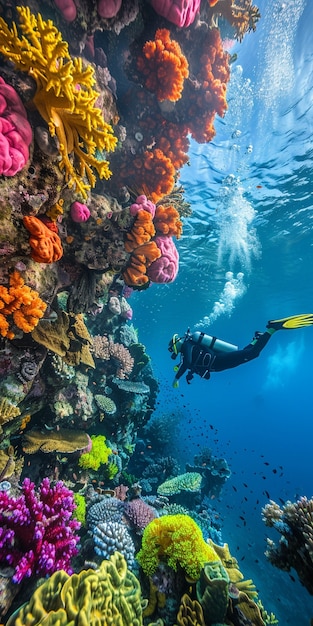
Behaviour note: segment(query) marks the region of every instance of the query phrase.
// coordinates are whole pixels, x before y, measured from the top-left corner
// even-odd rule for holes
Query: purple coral
[[[78,553],[76,545],[80,539],[75,533],[80,527],[80,523],[76,519],[71,519],[73,511],[76,507],[73,497],[73,493],[60,480],[52,487],[48,478],[44,478],[36,493],[34,484],[29,478],[25,478],[22,485],[22,495],[13,498],[8,492],[0,492],[0,565],[11,565],[15,570],[12,581],[19,584],[25,577],[35,576],[45,576],[62,569],[71,575],[70,559]]]

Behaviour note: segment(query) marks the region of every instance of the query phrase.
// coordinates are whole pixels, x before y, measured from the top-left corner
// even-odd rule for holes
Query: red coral
[[[189,75],[187,59],[183,54],[179,45],[176,41],[170,39],[170,31],[166,29],[157,29],[154,41],[147,41],[143,47],[142,53],[137,60],[137,69],[142,73],[145,87],[150,91],[154,93],[159,101],[169,100],[174,102],[180,99],[182,94],[185,79]]]

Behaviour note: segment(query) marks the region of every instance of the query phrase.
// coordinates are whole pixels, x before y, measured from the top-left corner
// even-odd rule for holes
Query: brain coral
[[[116,552],[109,560],[104,560],[98,570],[83,570],[78,574],[68,575],[63,571],[58,571],[37,588],[28,603],[24,604],[17,613],[13,613],[6,626],[38,626],[43,623],[47,626],[68,626],[76,624],[83,626],[142,626],[141,590],[139,580],[128,570],[126,561],[120,553]]]

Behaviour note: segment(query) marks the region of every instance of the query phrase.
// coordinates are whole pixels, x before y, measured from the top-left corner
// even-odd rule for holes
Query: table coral
[[[207,544],[203,538],[201,530],[190,516],[177,514],[179,515],[165,515],[150,522],[144,529],[141,549],[136,557],[146,575],[152,575],[155,571],[158,565],[159,561],[166,561],[168,565],[176,571],[179,564],[188,576],[195,580],[199,578],[201,570],[205,563],[219,560],[218,556],[213,548]]]
[[[57,261],[62,257],[63,253],[62,243],[58,234],[52,230],[40,219],[34,216],[24,216],[23,223],[25,227],[30,233],[29,243],[32,249],[31,256],[37,263],[53,263]]]
[[[202,478],[200,474],[195,472],[189,472],[184,474],[181,474],[173,478],[169,479],[160,485],[157,490],[158,494],[166,496],[178,494],[182,491],[196,492],[200,491]]]
[[[171,39],[169,30],[165,29],[158,29],[155,34],[154,41],[147,41],[143,47],[142,52],[137,59],[137,68],[143,76],[143,81],[146,88],[150,91],[154,93],[159,101],[169,100],[175,102],[181,98],[184,85],[184,80],[189,76],[188,62],[182,51],[178,42]]]
[[[10,275],[9,282],[9,288],[0,285],[0,335],[9,339],[13,339],[15,334],[13,329],[14,325],[26,333],[30,332],[35,328],[39,321],[43,316],[47,306],[41,299],[36,291],[25,285],[24,280],[19,272],[16,270]]]
[[[25,433],[23,437],[23,451],[27,454],[33,454],[39,451],[46,453],[53,453],[57,452],[65,454],[73,453],[78,451],[86,453],[91,446],[91,440],[88,434],[83,431],[63,428],[60,428],[55,431],[44,431],[33,429]]]
[[[99,94],[94,88],[95,80],[93,67],[89,65],[83,67],[82,57],[72,59],[69,54],[68,45],[62,38],[61,34],[50,20],[44,21],[39,13],[37,17],[31,13],[29,7],[17,7],[20,21],[20,29],[23,34],[19,39],[17,25],[13,22],[11,30],[4,20],[0,17],[0,52],[12,62],[18,70],[27,72],[36,80],[37,88],[33,101],[43,119],[47,122],[51,136],[57,135],[61,157],[59,166],[65,173],[65,181],[86,199],[90,187],[95,187],[96,179],[93,169],[97,171],[100,178],[108,179],[111,174],[107,160],[96,159],[96,149],[100,152],[114,150],[117,142],[110,125],[105,122],[101,110],[95,106]],[[72,163],[69,156],[73,153],[78,165]],[[83,179],[86,175],[88,183]]]
[[[13,176],[23,168],[29,159],[29,146],[32,140],[32,130],[27,118],[26,111],[20,98],[13,87],[5,83],[4,79],[0,76],[0,174],[6,176]]]
[[[76,623],[93,626],[106,626],[114,623],[115,626],[143,626],[140,582],[128,568],[126,560],[120,553],[116,552],[107,560],[103,561],[99,569],[95,570],[82,570],[79,574],[67,575],[64,571],[56,572],[35,591],[28,603],[22,606],[17,615],[13,614],[6,626],[24,626],[30,624],[37,626],[43,622],[48,626],[56,624],[63,626]]]
[[[11,496],[6,492],[0,492],[0,563],[14,567],[13,582],[20,583],[25,577],[49,575],[57,570],[62,569],[71,573],[70,560],[78,552],[76,545],[79,539],[75,532],[81,525],[75,520],[71,519],[75,505],[72,492],[60,481],[52,487],[48,478],[43,479],[37,492],[29,478],[25,478],[22,485],[22,495],[15,497]]]

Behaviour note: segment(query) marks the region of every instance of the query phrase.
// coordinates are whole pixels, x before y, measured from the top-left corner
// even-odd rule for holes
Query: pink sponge
[[[143,209],[150,213],[154,219],[156,208],[155,204],[148,200],[146,196],[143,194],[136,198],[135,203],[132,204],[129,209],[132,216],[136,216],[139,210]]]
[[[26,111],[20,98],[12,86],[5,83],[4,79],[0,76],[0,174],[6,176],[13,176],[23,168],[29,159],[29,146],[32,140],[32,130],[27,118]]]
[[[151,281],[157,283],[165,283],[172,282],[177,276],[179,265],[179,256],[177,250],[171,237],[167,236],[156,236],[154,240],[161,252],[161,257],[152,262],[148,268],[146,273]]]
[[[61,12],[63,17],[66,21],[71,22],[75,20],[77,15],[77,11],[75,3],[73,0],[54,0],[56,6],[60,11]]]
[[[165,18],[179,27],[187,27],[192,24],[199,9],[200,8],[201,0],[151,0],[151,5],[157,13]]]
[[[71,205],[71,209],[70,211],[72,220],[77,223],[79,223],[84,222],[88,220],[90,216],[90,211],[88,207],[84,204],[81,203],[77,201],[76,201]]]

